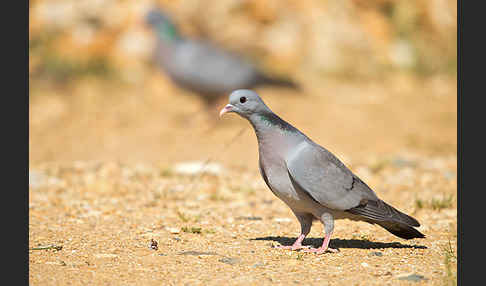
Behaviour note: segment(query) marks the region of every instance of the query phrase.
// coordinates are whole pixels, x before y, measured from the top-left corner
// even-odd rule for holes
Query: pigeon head
[[[232,112],[236,113],[245,118],[249,119],[254,114],[258,114],[271,113],[270,109],[266,106],[262,99],[258,95],[258,94],[251,90],[240,89],[232,92],[229,96],[229,102],[220,112],[220,118],[223,114]]]
[[[161,37],[165,40],[170,40],[174,39],[178,37],[178,33],[176,28],[169,17],[163,12],[159,9],[153,8],[146,14],[145,19],[146,24],[153,28],[158,34]]]

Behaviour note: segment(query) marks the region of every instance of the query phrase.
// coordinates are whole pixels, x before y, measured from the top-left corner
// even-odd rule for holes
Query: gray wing
[[[322,147],[312,142],[305,141],[301,143],[287,156],[286,161],[288,172],[293,184],[306,193],[317,202],[331,209],[342,210],[347,210],[361,204],[365,204],[367,200],[378,200],[376,194],[363,182],[356,176],[340,161],[331,153]]]
[[[241,88],[249,88],[255,82],[259,75],[255,67],[235,55],[229,53],[207,43],[195,41],[185,41],[178,44],[173,59],[172,73],[182,84],[187,85],[201,92],[217,93],[226,92]]]

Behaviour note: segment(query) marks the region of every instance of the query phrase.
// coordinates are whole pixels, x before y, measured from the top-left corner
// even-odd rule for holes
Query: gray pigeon
[[[236,89],[245,88],[252,88],[261,85],[272,85],[298,89],[297,85],[289,80],[267,76],[250,63],[244,60],[235,54],[221,49],[208,42],[200,40],[185,38],[178,33],[177,29],[167,16],[159,9],[154,8],[148,12],[145,19],[147,23],[157,35],[157,42],[154,54],[156,64],[165,71],[176,84],[201,95],[209,103]]]
[[[266,184],[275,195],[290,207],[300,223],[302,232],[292,246],[279,246],[282,248],[295,250],[304,248],[308,252],[322,253],[326,251],[336,252],[337,250],[328,247],[334,227],[334,219],[341,219],[345,218],[379,225],[398,237],[406,239],[421,238],[426,237],[413,227],[420,226],[419,222],[414,218],[403,213],[381,200],[369,187],[346,167],[340,160],[327,150],[314,142],[304,134],[272,112],[257,94],[250,90],[239,89],[231,93],[229,97],[229,103],[221,110],[220,115],[233,111],[248,120],[253,127],[257,138],[259,150],[259,164],[260,172]],[[310,231],[313,220],[319,220],[324,224],[325,235],[321,248],[308,248],[302,245],[302,241]]]

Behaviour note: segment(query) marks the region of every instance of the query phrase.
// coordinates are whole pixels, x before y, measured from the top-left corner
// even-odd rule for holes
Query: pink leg
[[[312,214],[306,213],[299,213],[294,212],[301,226],[301,233],[294,243],[290,246],[284,246],[280,245],[275,248],[284,249],[297,250],[305,248],[309,248],[309,246],[304,246],[303,247],[302,242],[304,239],[309,233],[311,229],[313,217]]]
[[[328,247],[332,233],[331,231],[330,233],[329,233],[325,235],[323,243],[321,247],[317,248],[313,248],[302,250],[305,252],[310,252],[318,254],[321,254],[327,251],[334,253],[340,252],[339,251],[339,250],[331,248]]]
[[[294,245],[288,246],[284,246],[282,245],[276,246],[276,248],[283,249],[298,250],[304,248],[309,248],[308,246],[304,246],[302,245],[302,241],[303,241],[306,235],[302,234],[299,235],[299,236],[293,244]]]

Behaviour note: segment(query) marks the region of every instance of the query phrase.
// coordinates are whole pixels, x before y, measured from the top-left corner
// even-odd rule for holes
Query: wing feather
[[[288,157],[286,161],[288,172],[291,179],[296,183],[297,187],[301,189],[317,202],[329,208],[339,210],[346,210],[357,206],[365,200],[378,200],[376,194],[363,182],[356,176],[340,161],[331,153],[322,147],[312,142],[305,141],[298,145]]]

